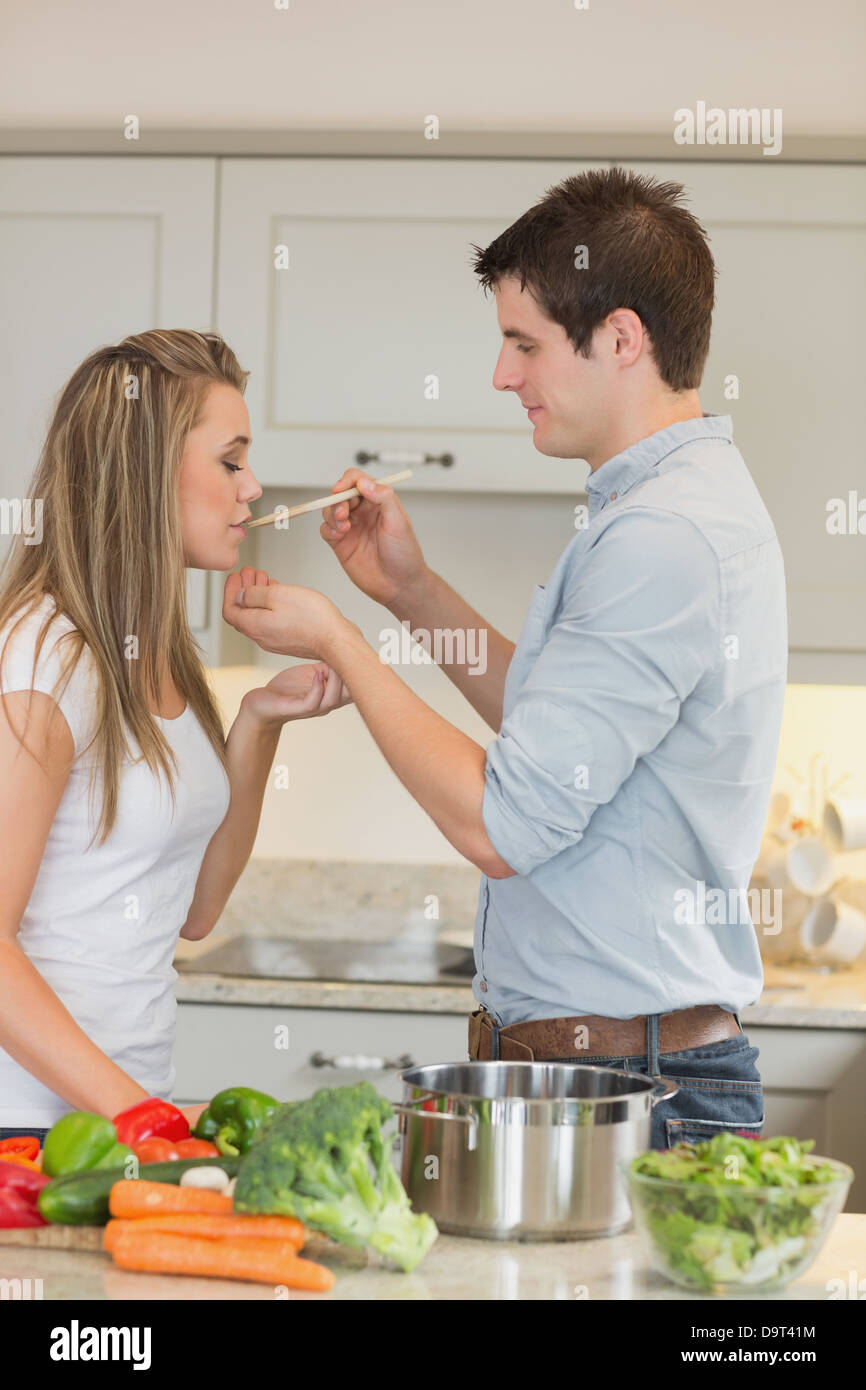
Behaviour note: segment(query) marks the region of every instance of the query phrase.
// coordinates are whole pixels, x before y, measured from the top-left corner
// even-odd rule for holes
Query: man
[[[470,1021],[470,1057],[561,1060],[622,1068],[672,1080],[680,1091],[654,1107],[651,1143],[655,1148],[736,1128],[758,1135],[764,1118],[761,1081],[737,1012],[761,996],[761,958],[745,895],[761,834],[776,756],[786,675],[786,610],[782,559],[773,526],[733,440],[730,417],[702,414],[698,391],[709,346],[715,269],[702,227],[680,203],[684,190],[615,168],[566,179],[476,257],[475,272],[495,296],[503,344],[492,383],[517,394],[534,427],[534,445],[545,456],[584,459],[590,464],[588,524],[567,545],[546,586],[537,588],[516,648],[425,565],[405,511],[393,492],[351,468],[333,490],[356,483],[363,497],[327,508],[321,532],[354,583],[414,629],[487,629],[488,665],[483,676],[450,662],[446,672],[497,734],[486,750],[427,708],[324,595],[281,585],[243,590],[236,574],[227,583],[225,617],[267,650],[324,660],[337,670],[392,769],[453,845],[483,872],[476,925],[476,1010]]]

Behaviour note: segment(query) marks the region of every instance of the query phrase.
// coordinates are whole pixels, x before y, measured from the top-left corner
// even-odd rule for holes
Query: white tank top
[[[176,1015],[174,955],[180,929],[186,920],[206,846],[227,813],[230,796],[229,780],[202,727],[188,706],[178,718],[157,720],[177,759],[174,812],[164,776],[157,778],[143,762],[125,761],[120,774],[117,820],[106,842],[88,847],[98,820],[102,783],[97,776],[93,806],[88,806],[88,779],[94,751],[82,752],[94,732],[95,672],[86,647],[70,681],[57,701],[74,739],[75,761],[51,826],[38,874],[20,925],[17,942],[78,1023],[95,1044],[150,1094],[170,1100],[175,1078],[172,1056]],[[73,629],[67,617],[55,614],[33,678],[32,669],[36,638],[42,619],[54,610],[53,600],[44,599],[40,612],[29,617],[3,649],[12,622],[0,632],[3,692],[34,689],[51,694],[66,647],[54,648],[59,634]],[[0,1049],[0,1126],[47,1127],[73,1108]]]

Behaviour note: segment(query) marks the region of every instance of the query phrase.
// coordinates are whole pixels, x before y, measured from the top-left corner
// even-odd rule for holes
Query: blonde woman
[[[282,724],[327,712],[350,699],[339,678],[323,663],[292,667],[246,696],[226,738],[188,622],[185,597],[186,568],[232,571],[259,486],[247,463],[251,427],[243,397],[247,374],[217,334],[152,330],[91,354],[76,370],[59,397],[30,491],[43,507],[41,544],[17,538],[0,578],[0,1137],[44,1131],[71,1108],[112,1116],[149,1095],[171,1098],[175,1010],[173,957],[178,936],[200,940],[211,931],[250,854]],[[271,580],[248,566],[228,581],[228,590]]]

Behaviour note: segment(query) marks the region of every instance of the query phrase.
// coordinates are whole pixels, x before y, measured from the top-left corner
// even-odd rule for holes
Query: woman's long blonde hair
[[[243,393],[248,375],[219,335],[183,330],[151,330],[95,351],[77,368],[59,395],[29,494],[42,502],[42,542],[31,546],[18,534],[0,576],[0,629],[21,611],[21,622],[49,595],[75,628],[61,639],[63,659],[54,697],[64,689],[86,645],[99,679],[90,791],[102,777],[102,809],[96,832],[104,843],[117,818],[120,769],[132,736],[152,773],[164,772],[173,797],[177,765],[171,748],[148,706],[159,701],[162,676],[167,670],[225,766],[225,741],[220,716],[188,623],[185,568],[178,493],[180,468],[187,436],[199,421],[212,384],[229,384]],[[34,670],[51,618],[51,613],[39,631]],[[131,637],[137,638],[137,659],[129,659]]]

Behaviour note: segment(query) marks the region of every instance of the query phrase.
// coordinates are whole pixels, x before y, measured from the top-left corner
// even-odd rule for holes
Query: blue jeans
[[[42,1144],[48,1132],[47,1128],[21,1127],[0,1127],[0,1140],[11,1138],[26,1136],[36,1136]]]
[[[759,1052],[741,1029],[740,1035],[705,1046],[664,1054],[658,1052],[658,1015],[647,1016],[647,1052],[639,1055],[574,1057],[549,1059],[555,1061],[609,1067],[671,1081],[679,1087],[677,1094],[670,1099],[657,1102],[652,1111],[650,1148],[666,1149],[681,1141],[698,1142],[726,1130],[745,1130],[759,1139],[764,1121],[762,1081],[756,1065]]]

